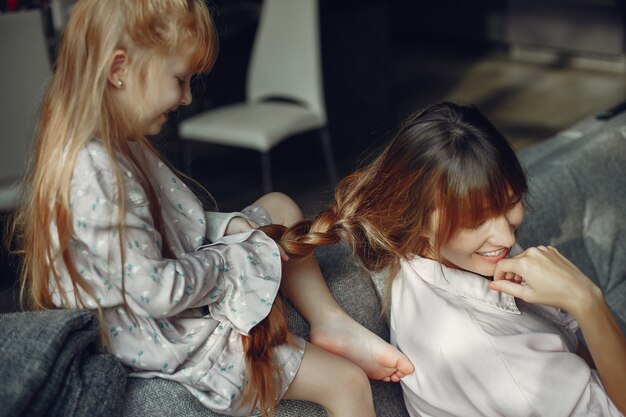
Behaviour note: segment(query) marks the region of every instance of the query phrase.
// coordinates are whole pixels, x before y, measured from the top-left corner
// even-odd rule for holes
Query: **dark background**
[[[401,119],[416,107],[403,108],[405,91],[397,86],[394,59],[413,48],[424,47],[446,50],[453,45],[459,56],[479,57],[495,50],[506,51],[513,47],[548,48],[560,56],[558,65],[566,65],[570,56],[583,55],[610,61],[624,56],[624,8],[621,1],[601,0],[457,0],[422,1],[398,0],[320,0],[320,21],[324,84],[329,127],[340,175],[350,172],[389,137]],[[181,111],[180,119],[206,109],[244,100],[246,71],[262,0],[213,0],[214,16],[220,39],[220,53],[213,71],[201,80],[194,103]],[[191,143],[192,164],[187,166],[180,157],[180,148],[170,139],[177,134],[175,122],[166,133],[168,141],[164,151],[177,166],[197,179],[209,189],[224,210],[237,210],[242,201],[252,201],[260,190],[260,162],[256,152],[211,145]],[[278,190],[292,190],[296,187],[311,188],[325,179],[324,164],[317,134],[312,132],[279,144],[272,152],[273,176]],[[433,85],[456,81],[441,79],[451,73],[459,76],[468,68],[458,65],[430,74],[428,78],[403,74],[412,90],[425,92],[423,101],[417,100],[418,105],[426,105],[432,96]],[[490,104],[497,105],[500,97],[495,97]],[[556,133],[545,130],[542,134]]]
[[[624,59],[624,3],[620,0],[345,0],[320,0],[320,21],[324,84],[329,127],[340,177],[352,171],[388,139],[402,117],[422,106],[447,97],[450,86],[458,83],[481,58],[499,50],[506,58],[514,48],[548,50],[558,59],[548,65],[540,65],[536,71],[522,68],[532,75],[507,85],[477,104],[491,116],[510,103],[508,98],[552,77],[560,68],[566,68],[572,59],[580,56],[611,65]],[[155,142],[176,167],[191,175],[210,191],[223,211],[236,211],[262,194],[259,155],[253,151],[190,142],[191,164],[183,163],[181,141],[177,140],[177,122],[201,111],[244,100],[246,72],[262,0],[211,0],[220,41],[220,53],[213,72],[196,80],[193,105],[183,109]],[[280,144],[271,152],[275,188],[294,197],[308,216],[332,198],[332,187],[327,181],[318,134],[313,132],[296,136]],[[546,123],[551,116],[545,115],[540,122],[522,123],[515,120],[496,120],[508,138],[520,133],[544,140],[575,121],[565,118],[557,123]],[[6,250],[0,254],[0,311],[12,308],[6,300],[12,297],[10,288],[14,281],[15,259],[7,259]],[[577,81],[594,77],[602,82],[626,75],[592,72],[575,72],[562,77],[574,77],[564,82],[565,88],[575,90]],[[58,38],[46,13],[46,1],[20,1],[20,7],[43,7],[52,58]],[[580,100],[594,99],[601,103],[602,88],[580,90]],[[560,109],[554,109],[554,114],[578,114],[570,94]],[[532,103],[517,104],[516,112],[532,110]],[[584,117],[604,109],[590,106]],[[5,12],[10,2],[0,0],[0,12]],[[626,90],[614,95],[623,101]],[[546,89],[546,94],[555,94],[555,90]],[[502,76],[494,69],[493,78]]]

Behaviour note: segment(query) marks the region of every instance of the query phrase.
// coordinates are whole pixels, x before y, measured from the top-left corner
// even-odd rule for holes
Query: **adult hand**
[[[590,279],[553,247],[540,246],[535,248],[530,248],[515,257],[499,261],[494,275],[494,281],[488,286],[531,303],[539,303],[563,309],[573,315],[578,322],[607,394],[622,413],[626,415],[626,397],[623,390],[626,382],[626,338],[603,298],[601,291]],[[521,284],[509,279],[513,276],[521,277]]]
[[[575,316],[589,307],[602,296],[600,289],[582,272],[556,249],[552,247],[539,246],[535,248],[530,248],[512,258],[500,260],[496,266],[493,283],[489,285],[490,289],[501,291],[531,303],[538,303],[560,308],[569,312]]]

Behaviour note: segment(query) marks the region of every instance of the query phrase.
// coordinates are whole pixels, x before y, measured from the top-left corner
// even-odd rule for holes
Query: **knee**
[[[371,397],[371,386],[368,378],[363,370],[353,363],[349,363],[339,369],[335,378],[336,384],[342,389],[335,391],[341,395],[349,395],[353,398],[361,398],[365,400]]]
[[[295,201],[285,194],[278,192],[271,192],[260,198],[256,203],[267,210],[274,223],[289,226],[303,219],[302,211]]]
[[[342,405],[346,397],[350,398],[352,402],[360,405],[358,407],[373,408],[373,397],[370,382],[364,371],[356,366],[350,374],[346,375],[342,383],[341,389],[335,390],[336,393],[345,397],[337,399]],[[350,406],[354,407],[355,405]]]

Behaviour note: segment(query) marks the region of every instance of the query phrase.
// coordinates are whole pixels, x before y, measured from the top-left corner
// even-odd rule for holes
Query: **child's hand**
[[[243,233],[259,227],[257,224],[251,221],[249,221],[241,217],[233,217],[228,224],[224,235],[230,235],[239,233]]]
[[[494,276],[494,282],[489,285],[491,289],[501,291],[531,303],[539,303],[563,309],[575,315],[577,312],[584,311],[601,293],[596,285],[572,263],[552,247],[539,246],[535,248],[531,248],[509,259],[504,259],[498,262]]]
[[[259,227],[255,222],[249,221],[241,217],[235,217],[230,220],[225,232],[224,235],[228,235],[246,232]],[[281,260],[284,262],[288,260],[289,258],[283,248],[278,244]]]

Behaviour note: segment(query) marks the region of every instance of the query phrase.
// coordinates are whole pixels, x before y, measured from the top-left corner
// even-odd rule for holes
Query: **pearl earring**
[[[117,86],[120,87],[124,86],[123,85],[123,81],[122,80],[118,80],[117,82]]]

